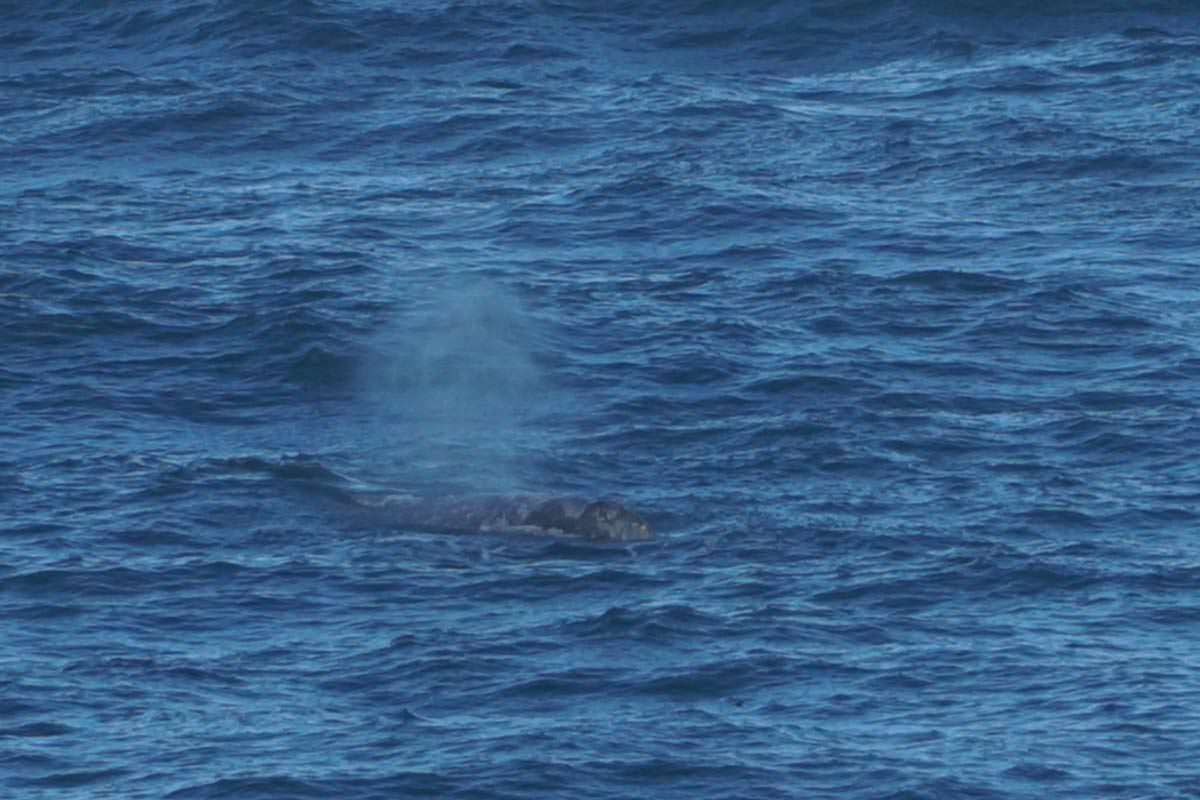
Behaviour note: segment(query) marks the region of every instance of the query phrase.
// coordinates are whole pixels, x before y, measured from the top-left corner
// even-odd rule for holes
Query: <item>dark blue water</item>
[[[1200,795],[1200,17],[1187,2],[588,2],[185,2],[0,3],[0,796],[7,798],[1192,798]],[[363,512],[353,499],[382,492],[620,495],[658,529],[653,543],[605,546],[533,537],[433,535]]]

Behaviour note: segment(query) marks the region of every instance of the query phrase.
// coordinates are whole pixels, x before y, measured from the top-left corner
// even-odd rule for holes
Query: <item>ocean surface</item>
[[[13,800],[385,798],[1199,798],[1200,766],[1200,6],[1181,0],[466,1],[296,0],[0,2],[0,797]],[[653,542],[605,545],[555,537],[435,534],[364,509],[364,497],[537,494],[622,499],[654,525]]]

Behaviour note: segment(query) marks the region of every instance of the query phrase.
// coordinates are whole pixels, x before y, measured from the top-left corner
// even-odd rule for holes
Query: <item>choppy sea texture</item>
[[[1184,798],[1200,796],[1200,609],[1197,232],[1200,23],[1189,3],[1071,2],[272,3],[220,2],[0,4],[0,659],[0,795],[23,798],[547,797]],[[614,547],[516,537],[429,535],[359,512],[353,498],[379,493],[525,492],[623,498],[659,531],[654,542]]]

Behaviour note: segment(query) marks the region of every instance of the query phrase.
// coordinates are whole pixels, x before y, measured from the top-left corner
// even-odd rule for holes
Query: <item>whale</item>
[[[360,499],[360,503],[370,508],[391,524],[421,532],[468,534],[518,534],[561,537],[596,542],[624,542],[645,541],[653,538],[653,531],[645,519],[616,499],[589,500],[575,497],[515,496],[472,496],[420,497],[409,495],[386,495]]]

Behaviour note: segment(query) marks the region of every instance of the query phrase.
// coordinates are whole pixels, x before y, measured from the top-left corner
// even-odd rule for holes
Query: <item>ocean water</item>
[[[0,796],[7,798],[1197,798],[1200,787],[1200,13],[1183,0],[971,0],[591,2],[587,0],[0,2]],[[357,498],[383,494],[536,493],[622,498],[655,526],[653,542],[611,546],[544,537],[432,534],[363,510]]]

